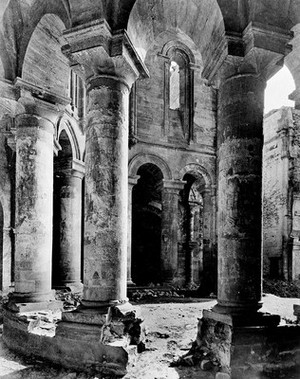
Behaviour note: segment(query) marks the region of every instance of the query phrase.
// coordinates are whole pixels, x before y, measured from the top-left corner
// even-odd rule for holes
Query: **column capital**
[[[74,159],[71,160],[69,167],[64,167],[58,170],[57,172],[62,174],[66,176],[67,177],[76,177],[82,180],[85,174],[85,164],[84,162],[74,158]]]
[[[177,180],[170,180],[164,179],[163,182],[163,189],[168,191],[169,190],[174,191],[178,191],[178,192],[183,189],[186,183],[185,181]]]
[[[137,175],[133,176],[129,176],[128,179],[128,183],[129,187],[132,187],[138,183],[138,179],[140,178],[140,175]]]
[[[14,80],[14,87],[18,94],[18,101],[19,109],[17,113],[20,114],[24,113],[37,115],[49,120],[54,124],[55,124],[60,115],[64,112],[66,105],[70,103],[70,99],[67,97],[61,96],[53,92],[38,86],[32,84],[18,77]]]
[[[124,30],[113,32],[106,21],[102,18],[65,31],[64,36],[68,44],[62,47],[63,52],[71,61],[79,64],[83,67],[86,79],[93,77],[103,76],[101,75],[116,77],[125,82],[129,88],[138,77],[149,77],[148,71],[129,38],[128,33]]]
[[[15,122],[16,126],[16,135],[18,135],[18,131],[23,128],[34,128],[43,130],[51,134],[54,134],[54,124],[48,119],[42,117],[35,114],[31,114],[23,113],[25,114],[20,114],[16,116]]]
[[[291,50],[289,43],[293,37],[292,33],[288,30],[259,23],[250,22],[244,30],[240,33],[227,31],[225,36],[227,41],[227,56],[224,60],[218,75],[220,80],[229,78],[238,75],[256,75],[260,80],[267,81],[283,64],[283,59]]]

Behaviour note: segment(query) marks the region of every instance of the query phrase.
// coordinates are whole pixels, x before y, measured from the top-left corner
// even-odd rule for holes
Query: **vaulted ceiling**
[[[32,35],[39,22],[45,14],[53,14],[59,17],[66,28],[75,27],[81,24],[100,18],[106,19],[112,30],[127,29],[130,36],[135,46],[143,58],[150,45],[160,33],[168,29],[186,34],[198,47],[204,59],[204,63],[209,61],[211,54],[214,54],[225,34],[230,35],[238,35],[242,33],[249,23],[275,28],[274,30],[289,30],[300,22],[300,0],[146,0],[5,0],[1,0],[0,9],[0,53],[1,57],[0,74],[10,80],[21,75],[24,58]]]

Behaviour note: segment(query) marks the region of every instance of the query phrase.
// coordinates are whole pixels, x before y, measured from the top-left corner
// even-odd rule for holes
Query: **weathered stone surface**
[[[126,374],[127,354],[123,347],[118,347],[106,346],[94,338],[96,330],[81,326],[80,329],[76,323],[66,323],[75,327],[73,331],[65,329],[65,333],[59,333],[53,337],[42,336],[37,334],[28,333],[28,323],[27,319],[22,321],[6,310],[4,317],[5,317],[5,326],[3,330],[3,338],[8,347],[27,356],[35,355],[35,356],[49,360],[64,367],[87,372],[91,375],[101,374],[114,375],[119,378]],[[78,332],[82,334],[76,334],[76,327]],[[61,329],[66,326],[62,324]]]
[[[216,379],[231,379],[231,378],[230,374],[223,372],[217,372],[215,378]]]
[[[52,193],[53,183],[53,124],[47,120],[33,115],[21,115],[17,120],[16,153],[16,245],[15,268],[15,290],[26,302],[26,298],[36,298],[41,301],[51,296],[51,273],[48,267],[51,267],[52,249],[52,215],[53,197]]]
[[[55,189],[54,216],[57,212],[58,216],[54,221],[58,223],[58,232],[59,236],[58,243],[53,247],[59,250],[54,252],[54,277],[55,279],[53,284],[57,287],[71,287],[77,292],[82,291],[81,274],[81,248],[82,238],[81,234],[82,230],[82,179],[85,172],[80,172],[71,168],[63,170],[55,167]]]
[[[85,179],[86,197],[85,237],[84,285],[83,300],[88,301],[125,300],[126,296],[127,224],[127,203],[128,199],[127,190],[128,183],[127,170],[128,149],[127,145],[128,119],[128,88],[116,79],[108,79],[100,77],[90,84],[89,95],[89,105],[87,113],[86,142],[86,175]]]
[[[162,240],[161,249],[161,264],[162,278],[163,282],[171,284],[174,282],[178,266],[178,229],[179,225],[178,214],[178,208],[180,192],[184,187],[185,182],[169,181],[164,180],[164,187],[162,193],[162,217],[161,236]]]
[[[219,250],[218,263],[218,304],[225,307],[229,313],[255,311],[260,307],[261,293],[261,215],[262,149],[263,137],[262,133],[263,111],[263,99],[264,83],[253,75],[244,75],[240,74],[223,80],[219,90],[218,129],[219,170],[218,225],[218,246]]]

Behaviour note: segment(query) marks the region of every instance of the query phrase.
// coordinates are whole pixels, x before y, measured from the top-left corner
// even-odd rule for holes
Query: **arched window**
[[[161,55],[165,60],[165,78],[164,107],[165,113],[163,134],[168,136],[169,142],[180,143],[184,141],[188,143],[193,139],[193,91],[194,81],[193,70],[194,58],[192,53],[186,46],[181,43],[171,41],[163,47]]]

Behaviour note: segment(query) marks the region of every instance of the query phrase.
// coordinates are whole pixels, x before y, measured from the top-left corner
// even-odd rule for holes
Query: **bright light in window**
[[[176,110],[176,109],[180,108],[180,70],[179,66],[175,61],[171,61],[170,66],[170,109]]]

